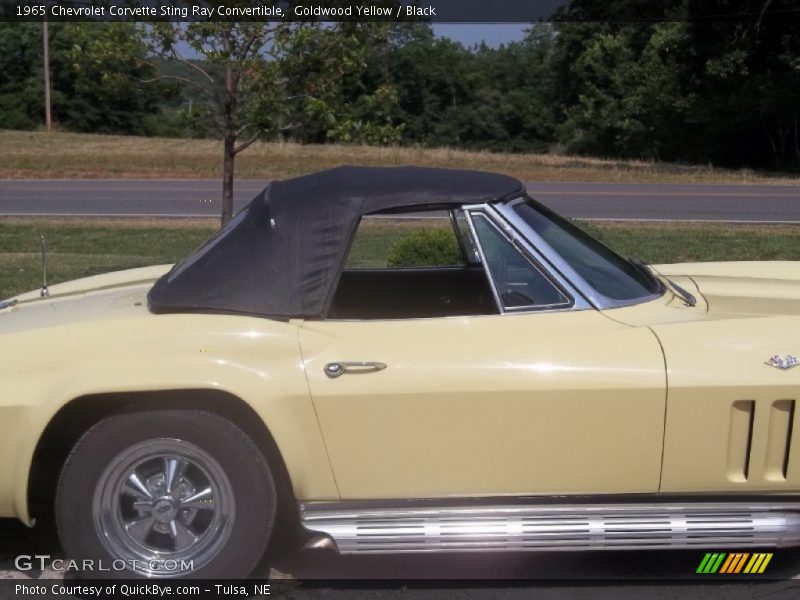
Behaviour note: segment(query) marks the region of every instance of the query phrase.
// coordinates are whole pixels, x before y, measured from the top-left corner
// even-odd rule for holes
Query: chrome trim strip
[[[783,547],[800,545],[800,504],[708,503],[689,502],[682,504],[620,504],[460,507],[357,509],[338,508],[329,504],[317,507],[313,504],[300,505],[301,522],[306,529],[329,536],[341,554],[432,552],[655,549],[737,547]]]
[[[485,212],[476,210],[467,214],[479,248],[487,275],[492,280],[492,272],[485,258],[486,254],[483,249],[482,243],[475,227],[476,218],[485,220],[490,228],[494,229],[500,236],[510,244],[512,251],[516,253],[557,291],[564,300],[563,302],[547,304],[532,304],[508,307],[504,305],[498,295],[498,307],[503,313],[516,312],[525,312],[546,310],[569,309],[574,305],[574,297],[556,282],[548,270],[544,269],[542,265],[531,257],[520,245],[519,241],[514,235],[508,224],[502,221],[498,222]],[[493,287],[497,288],[493,281]]]
[[[520,235],[515,235],[514,230],[502,214],[489,204],[463,206],[474,242],[478,250],[483,268],[490,283],[500,314],[526,314],[548,312],[562,312],[576,310],[584,310],[592,308],[583,296],[582,292],[552,266],[532,244]],[[478,212],[487,217],[492,224],[502,233],[510,238],[516,250],[559,289],[562,293],[566,295],[569,302],[557,305],[544,305],[536,307],[521,307],[508,309],[504,308],[497,292],[495,284],[485,258],[484,253],[473,224],[472,212]]]
[[[576,285],[568,276],[559,270],[558,265],[554,263],[551,257],[528,238],[512,222],[508,220],[505,214],[498,209],[498,205],[487,205],[487,212],[496,222],[501,223],[507,234],[511,236],[516,247],[539,265],[540,269],[545,272],[565,290],[571,295],[573,302],[572,310],[583,310],[595,308],[580,286]],[[561,260],[559,255],[551,250],[551,254]],[[551,249],[545,243],[546,249]]]
[[[471,262],[469,254],[465,241],[458,224],[457,215],[460,209],[453,208],[448,211],[449,215],[449,219],[455,235],[456,236],[462,259],[465,265],[470,265]]]
[[[479,255],[481,264],[484,270],[485,275],[490,285],[492,293],[496,303],[498,311],[502,315],[505,311],[501,299],[487,262],[482,245],[478,237],[473,221],[472,214],[473,210],[465,207],[464,212],[474,243]],[[474,211],[483,211],[485,206],[475,208]]]

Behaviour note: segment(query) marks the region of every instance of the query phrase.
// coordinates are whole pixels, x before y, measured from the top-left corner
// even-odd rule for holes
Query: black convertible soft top
[[[339,167],[309,175],[271,183],[223,228],[186,259],[157,281],[148,296],[150,310],[154,312],[229,312],[280,318],[319,318],[325,315],[361,215],[382,211],[421,208],[451,207],[456,205],[498,201],[524,192],[523,183],[504,175],[472,171],[409,167],[380,168],[358,167]]]

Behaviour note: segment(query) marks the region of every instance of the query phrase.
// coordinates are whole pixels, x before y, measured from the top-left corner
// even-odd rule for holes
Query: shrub
[[[447,265],[459,265],[463,263],[458,245],[452,229],[422,229],[409,234],[403,238],[392,247],[387,256],[387,267],[425,267]]]

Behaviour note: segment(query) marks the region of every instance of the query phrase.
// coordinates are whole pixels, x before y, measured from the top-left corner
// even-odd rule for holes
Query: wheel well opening
[[[83,434],[96,423],[111,415],[148,410],[198,410],[213,413],[229,420],[243,430],[254,442],[267,460],[275,480],[278,496],[278,524],[292,526],[299,525],[299,514],[289,475],[276,443],[264,422],[249,405],[233,394],[218,390],[189,389],[160,391],[87,395],[74,399],[62,408],[49,423],[42,435],[35,450],[28,482],[28,502],[31,515],[48,526],[53,524],[53,508],[58,477],[71,450]]]

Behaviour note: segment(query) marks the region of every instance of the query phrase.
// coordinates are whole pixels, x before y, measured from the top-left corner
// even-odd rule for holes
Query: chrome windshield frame
[[[520,196],[511,200],[492,205],[491,209],[501,216],[520,237],[526,241],[529,246],[537,250],[551,270],[560,274],[563,279],[570,282],[572,288],[578,291],[582,297],[586,299],[591,306],[600,310],[617,308],[645,303],[662,297],[666,293],[665,289],[643,296],[626,300],[619,300],[608,297],[599,292],[590,284],[537,233],[514,209],[515,206],[526,201],[527,196]]]
[[[517,233],[504,216],[491,204],[474,204],[461,207],[467,218],[473,240],[477,247],[483,267],[489,282],[500,313],[506,315],[550,312],[565,312],[579,310],[585,310],[593,308],[581,292],[565,277],[555,269],[536,247],[529,242],[523,235]],[[496,286],[485,259],[482,246],[474,228],[473,219],[473,214],[482,214],[513,244],[518,252],[557,287],[561,291],[566,294],[570,302],[556,305],[548,305],[513,308],[504,308],[496,290]]]

